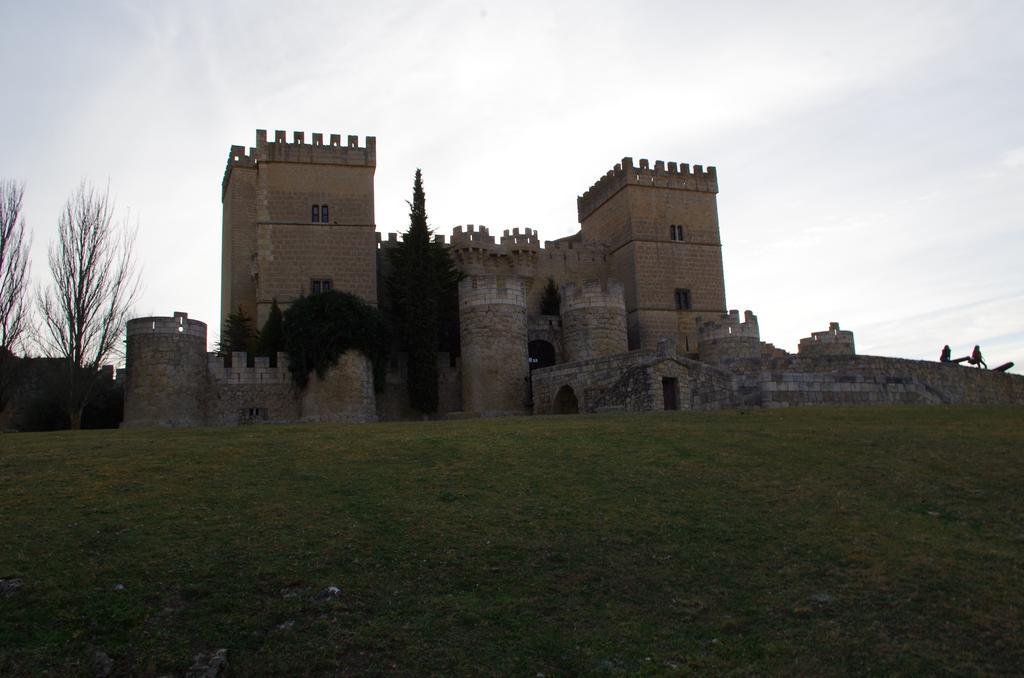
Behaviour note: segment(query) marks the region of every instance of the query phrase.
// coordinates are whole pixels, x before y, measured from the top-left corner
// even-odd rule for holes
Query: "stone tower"
[[[462,370],[462,410],[487,415],[510,414],[523,414],[527,412],[528,384],[527,320],[525,292],[522,278],[486,275],[466,277],[459,283],[459,306]]]
[[[257,130],[256,147],[231,146],[222,187],[223,217],[221,321],[240,307],[261,328],[267,317],[274,298],[283,307],[301,295],[333,288],[352,293],[373,305],[377,304],[376,245],[374,207],[375,137],[367,137],[362,147],[357,136],[349,136],[344,144],[340,134],[331,134],[326,144],[322,134],[314,133],[307,144],[304,132],[294,132],[292,142],[288,142],[284,131],[276,131],[271,142],[265,130]]]
[[[203,424],[205,403],[210,391],[208,382],[206,345],[208,328],[205,323],[189,319],[186,313],[175,313],[173,317],[146,317],[129,320],[126,330],[126,378],[124,400],[124,423],[131,426],[197,426]]]
[[[627,325],[622,283],[614,280],[589,280],[580,285],[570,284],[561,287],[561,311],[563,346],[565,361],[569,362],[623,353],[627,351]]]
[[[697,349],[695,317],[725,313],[726,308],[720,238],[716,197],[718,186],[716,169],[671,162],[656,161],[652,169],[647,160],[640,160],[638,167],[627,156],[577,200],[582,242],[604,243],[608,249],[608,276],[623,282],[630,349],[655,349],[661,338],[674,338],[679,352],[694,353]]]
[[[751,310],[745,310],[742,323],[737,309],[711,319],[696,318],[700,349],[699,354],[700,360],[711,363],[719,363],[738,360],[760,360],[761,348],[758,320]]]

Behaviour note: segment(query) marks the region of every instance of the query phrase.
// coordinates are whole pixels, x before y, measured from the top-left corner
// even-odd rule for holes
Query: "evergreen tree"
[[[252,357],[259,351],[258,334],[252,329],[252,320],[240,306],[236,312],[230,313],[225,321],[220,340],[216,346],[216,352],[223,356],[230,356],[233,351],[247,351]]]
[[[332,290],[303,297],[293,302],[283,315],[282,327],[286,350],[289,356],[289,369],[296,385],[304,389],[312,372],[322,377],[340,356],[350,349],[360,350],[372,360],[375,390],[383,390],[389,338],[381,312],[354,295]]]
[[[285,350],[283,323],[283,315],[274,297],[267,320],[259,335],[260,353],[270,357],[272,365],[276,365],[277,352]]]
[[[546,285],[543,291],[541,302],[541,313],[545,315],[559,315],[560,311],[560,294],[554,279],[549,277]]]
[[[439,348],[453,352],[457,351],[458,282],[462,276],[452,262],[444,245],[433,242],[432,233],[428,226],[421,172],[416,169],[412,200],[410,204],[410,226],[399,244],[387,251],[393,271],[387,282],[399,343],[408,355],[408,385],[410,406],[423,413],[430,414],[438,410],[438,382],[437,353]]]

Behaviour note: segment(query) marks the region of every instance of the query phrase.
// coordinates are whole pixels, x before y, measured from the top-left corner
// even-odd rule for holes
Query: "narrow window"
[[[676,226],[671,224],[670,229],[670,239],[674,241],[675,239],[676,241]]]
[[[323,204],[320,211],[321,213],[321,223],[329,223],[328,212],[328,204]]]
[[[314,223],[318,223],[320,220],[320,210],[318,205],[312,205],[311,221]]]
[[[691,308],[690,295],[690,290],[686,289],[675,289],[675,308],[681,310],[688,310]]]
[[[311,294],[316,294],[328,291],[332,288],[331,279],[311,279],[310,288]]]
[[[677,235],[676,239],[679,241],[684,241],[684,228],[681,224],[676,226]]]

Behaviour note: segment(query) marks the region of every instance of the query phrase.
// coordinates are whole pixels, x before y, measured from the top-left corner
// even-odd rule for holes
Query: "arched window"
[[[320,209],[321,219],[321,223],[329,223],[328,212],[328,204],[323,204]]]
[[[319,205],[312,205],[311,218],[312,223],[319,223],[320,219],[320,212]]]

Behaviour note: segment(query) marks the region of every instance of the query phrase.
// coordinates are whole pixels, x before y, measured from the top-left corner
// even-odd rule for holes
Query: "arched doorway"
[[[558,391],[554,399],[553,410],[555,414],[575,414],[579,413],[578,400],[572,388],[568,385],[564,385]]]
[[[529,363],[530,370],[548,367],[555,364],[556,355],[554,346],[550,342],[543,340],[533,340],[528,343]]]

